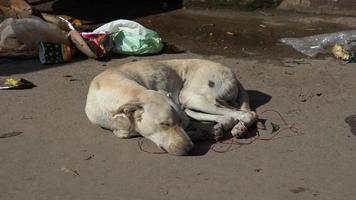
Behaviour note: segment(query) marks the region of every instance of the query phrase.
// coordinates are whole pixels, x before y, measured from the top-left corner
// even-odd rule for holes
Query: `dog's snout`
[[[181,143],[173,144],[169,145],[168,150],[167,148],[168,153],[179,156],[189,155],[187,154],[192,150],[194,146],[192,142],[190,141],[185,143]]]

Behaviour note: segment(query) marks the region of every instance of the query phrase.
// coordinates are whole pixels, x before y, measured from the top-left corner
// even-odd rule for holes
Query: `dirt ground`
[[[0,138],[0,200],[89,199],[207,199],[241,200],[294,199],[350,200],[355,198],[356,164],[356,133],[352,133],[344,119],[356,114],[356,64],[347,64],[328,55],[315,58],[308,58],[277,42],[279,38],[289,36],[301,36],[356,28],[356,18],[337,16],[318,16],[289,13],[254,12],[248,13],[226,13],[200,11],[179,10],[167,13],[143,18],[136,20],[158,32],[165,39],[189,51],[181,54],[168,54],[140,57],[120,57],[104,61],[77,59],[70,63],[57,65],[41,65],[38,60],[22,60],[0,59],[0,77],[23,77],[38,86],[29,90],[0,91],[0,134],[16,131],[24,132],[16,137]],[[165,154],[155,155],[142,152],[138,147],[138,138],[125,140],[116,138],[113,134],[90,123],[83,112],[89,84],[93,77],[108,68],[136,59],[203,58],[223,63],[234,69],[239,79],[249,92],[252,105],[263,119],[279,120],[273,113],[260,114],[270,108],[279,111],[289,122],[298,124],[304,135],[297,135],[287,131],[281,133],[280,138],[270,141],[257,141],[225,153],[217,153],[211,150],[212,142],[198,142],[190,156],[178,157]],[[147,140],[144,148],[156,150]]]

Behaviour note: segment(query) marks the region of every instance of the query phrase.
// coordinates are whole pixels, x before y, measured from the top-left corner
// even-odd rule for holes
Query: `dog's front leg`
[[[250,126],[254,123],[257,118],[256,112],[250,111],[246,111],[228,108],[218,103],[215,99],[207,98],[203,96],[192,93],[189,93],[189,95],[185,94],[188,98],[185,98],[186,101],[183,101],[183,103],[190,111],[194,110],[194,114],[186,112],[189,116],[193,118],[197,117],[197,120],[203,120],[219,122],[217,123],[215,132],[218,136],[218,131],[223,129],[227,130],[233,128],[232,135],[235,136],[239,136]],[[195,112],[199,110],[201,112]]]
[[[214,125],[214,132],[213,130],[214,137],[217,141],[218,140],[222,139],[224,135],[224,131],[227,131],[231,129],[237,122],[238,121],[233,118],[228,116],[220,115],[218,115],[203,113],[195,111],[188,109],[185,110],[185,111],[188,116],[196,120],[201,121],[206,121],[215,122],[218,124]]]
[[[113,130],[114,135],[120,138],[124,139],[133,138],[131,137],[136,137],[140,136],[140,134],[134,131],[123,130],[117,129],[115,130]]]

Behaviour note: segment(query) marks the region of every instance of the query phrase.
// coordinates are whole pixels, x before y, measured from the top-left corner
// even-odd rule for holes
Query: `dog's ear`
[[[143,107],[142,103],[128,103],[119,107],[115,113],[113,113],[112,117],[116,119],[116,118],[121,117],[125,117],[131,120],[135,119],[138,120],[140,119],[143,111]]]

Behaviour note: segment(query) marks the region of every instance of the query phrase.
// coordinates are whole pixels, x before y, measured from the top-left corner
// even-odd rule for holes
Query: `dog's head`
[[[168,153],[176,155],[185,155],[193,148],[193,144],[191,140],[187,135],[183,128],[187,125],[186,116],[181,113],[170,99],[170,98],[159,92],[153,92],[155,93],[140,99],[146,99],[144,100],[125,104],[120,107],[113,117],[126,117],[130,122],[131,129],[141,134],[142,136],[151,140],[158,146],[166,150]]]

